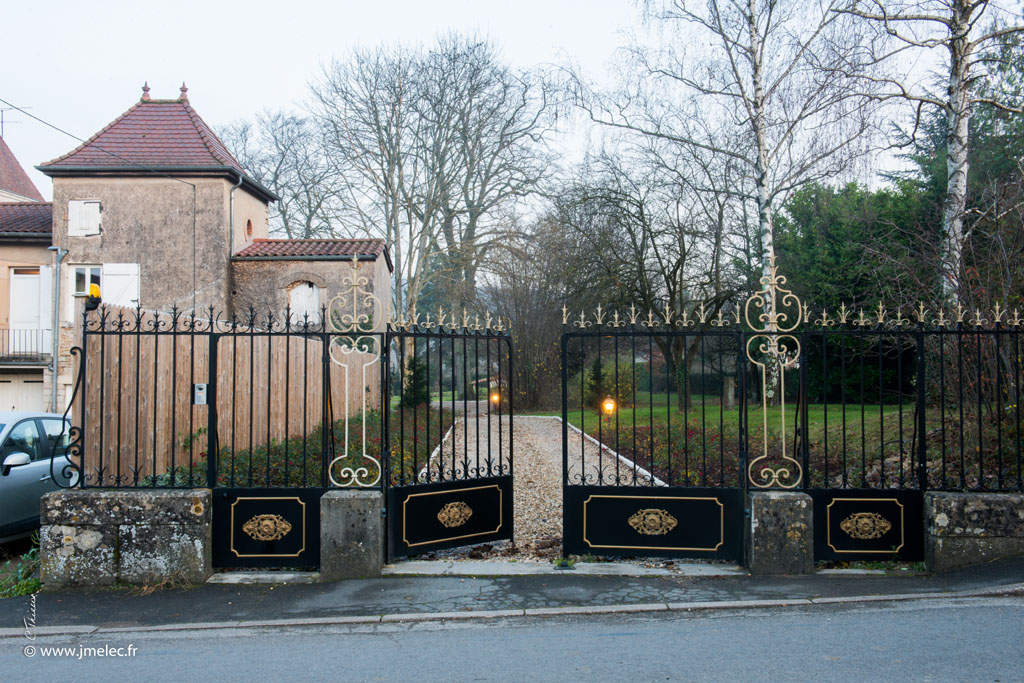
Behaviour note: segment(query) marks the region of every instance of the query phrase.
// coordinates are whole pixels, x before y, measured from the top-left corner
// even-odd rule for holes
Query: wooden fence
[[[193,482],[205,482],[211,410],[216,417],[217,439],[222,456],[254,449],[288,438],[299,439],[316,431],[326,418],[332,422],[358,413],[365,407],[373,411],[381,407],[381,363],[378,354],[355,350],[345,355],[337,345],[334,356],[346,365],[325,361],[324,346],[326,340],[342,341],[319,332],[308,335],[234,328],[198,320],[193,331],[180,319],[172,326],[170,315],[108,307],[90,314],[84,347],[85,379],[80,405],[73,410],[76,423],[81,424],[84,407],[83,458],[90,485],[133,485],[151,482],[150,475],[162,475],[178,467],[178,473],[194,470]],[[207,384],[208,405],[193,404],[194,385]],[[329,391],[329,401],[323,401],[325,388]]]

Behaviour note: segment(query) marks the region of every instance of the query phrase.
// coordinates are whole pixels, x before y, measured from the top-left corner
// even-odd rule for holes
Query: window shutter
[[[71,200],[68,204],[68,236],[80,236],[99,235],[101,228],[101,202],[94,200]]]
[[[53,302],[53,282],[52,269],[48,266],[40,266],[39,273],[39,310],[40,328],[46,330],[52,329]]]
[[[102,268],[101,283],[101,294],[103,302],[107,304],[135,308],[139,303],[139,264],[104,264]]]

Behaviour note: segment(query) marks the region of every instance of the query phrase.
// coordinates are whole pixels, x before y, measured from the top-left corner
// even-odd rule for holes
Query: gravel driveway
[[[514,538],[511,543],[506,541],[430,553],[422,557],[518,560],[549,560],[561,556],[562,528],[562,423],[558,419],[534,416],[515,416],[513,449],[514,471]],[[431,472],[443,465],[446,472],[464,470],[467,461],[472,469],[477,466],[477,452],[485,477],[487,454],[487,420],[458,417],[453,428],[431,462]],[[579,432],[570,428],[568,432],[569,470],[573,476],[580,471],[580,460],[584,462],[587,482],[596,482],[598,475],[598,445],[596,441],[582,438]],[[617,472],[624,477],[632,471],[632,464],[618,458],[606,447],[600,458],[605,482]],[[499,429],[497,415],[490,420],[492,472],[497,462]],[[505,415],[501,421],[502,462],[507,462],[509,438],[509,420]],[[647,483],[646,477],[639,472],[637,483]]]

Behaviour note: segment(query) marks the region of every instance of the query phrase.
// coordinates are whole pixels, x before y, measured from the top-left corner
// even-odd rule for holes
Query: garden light
[[[490,398],[491,402],[495,404],[496,406],[500,401],[500,395],[498,392],[495,392],[491,393]]]
[[[602,408],[603,412],[607,415],[611,415],[615,412],[616,406],[615,401],[610,397],[606,397],[602,403]]]

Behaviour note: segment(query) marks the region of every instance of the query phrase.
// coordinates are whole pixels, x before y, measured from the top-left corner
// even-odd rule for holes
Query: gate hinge
[[[387,516],[387,509],[382,507],[381,512],[381,516],[382,518],[386,518]]]

